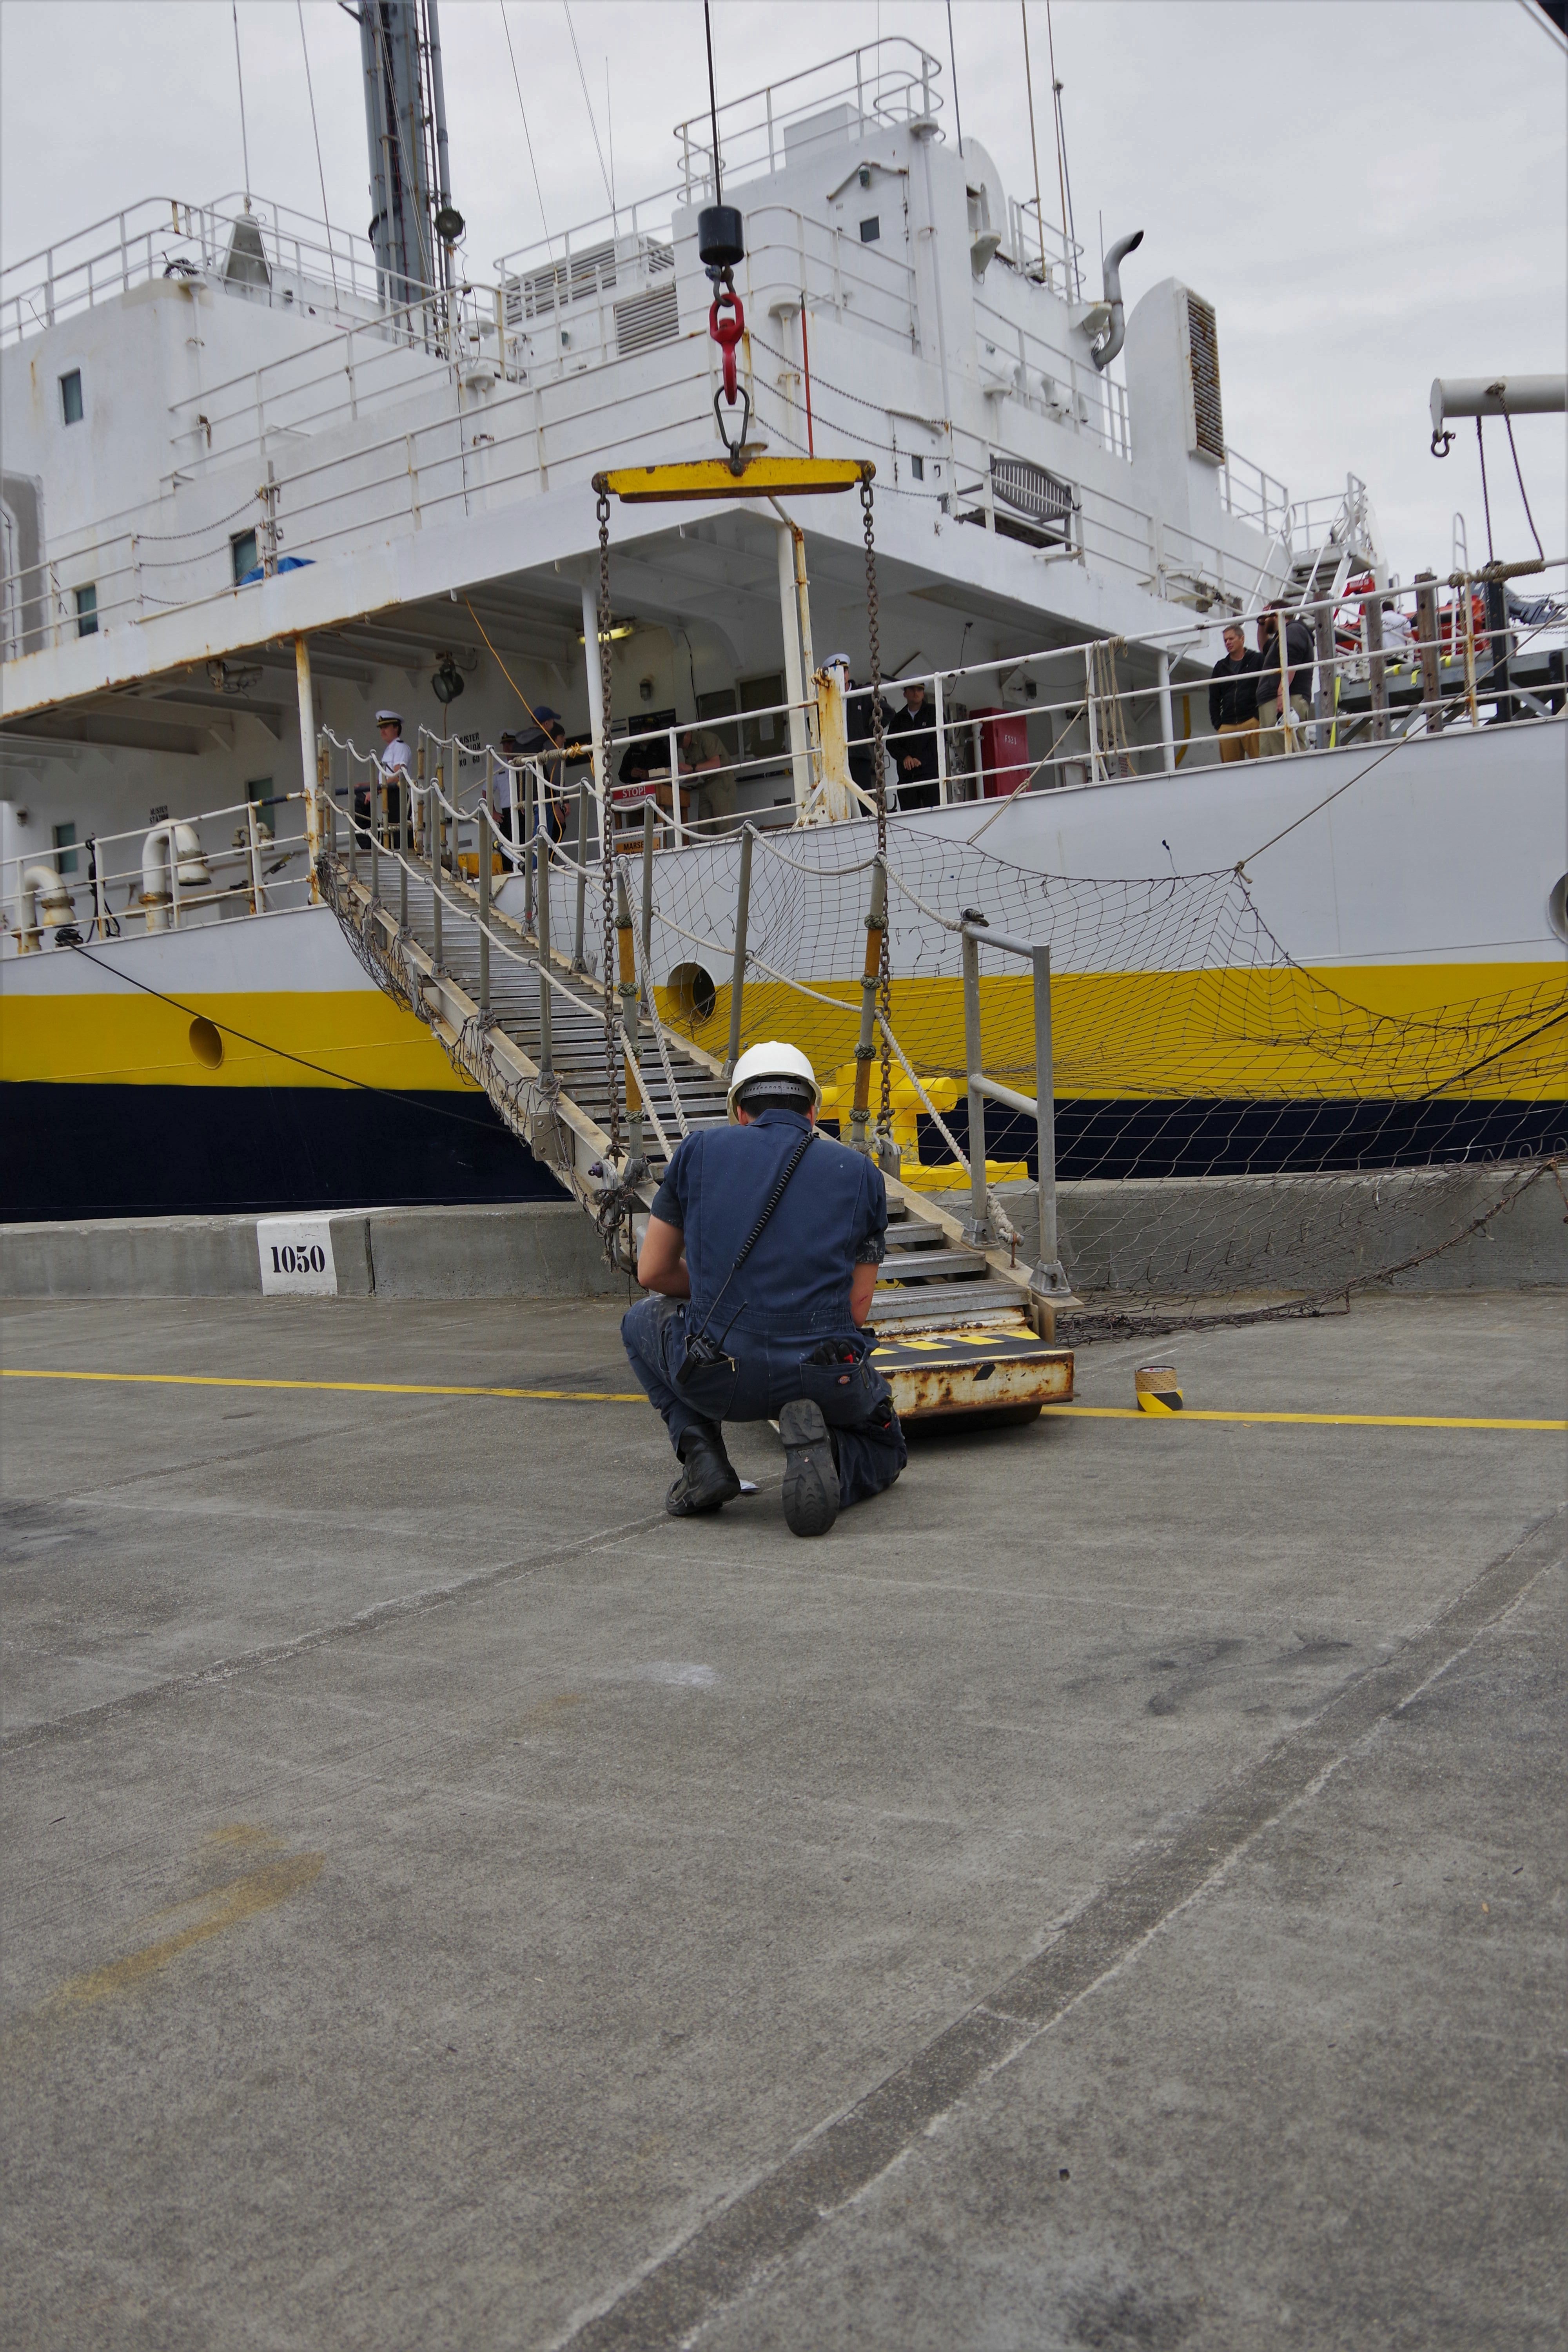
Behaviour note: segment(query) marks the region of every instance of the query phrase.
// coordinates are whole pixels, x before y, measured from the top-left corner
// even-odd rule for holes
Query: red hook
[[[741,300],[731,286],[724,286],[718,290],[710,311],[710,334],[721,349],[724,398],[731,407],[738,398],[736,348],[745,331],[744,313]],[[721,306],[725,306],[730,315],[721,316]]]

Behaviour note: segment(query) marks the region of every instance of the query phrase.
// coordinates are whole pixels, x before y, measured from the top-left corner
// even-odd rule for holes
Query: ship
[[[1301,496],[1226,439],[1215,310],[1131,224],[1099,265],[946,119],[941,60],[898,36],[858,47],[678,124],[668,187],[474,270],[451,188],[437,0],[374,0],[359,10],[373,216],[365,239],[258,195],[148,199],[8,268],[2,286],[0,1063],[3,1214],[13,1219],[514,1200],[558,1191],[414,1008],[379,983],[322,886],[320,817],[386,824],[378,712],[396,715],[415,773],[459,806],[552,807],[586,871],[608,829],[657,863],[652,984],[664,1017],[723,1059],[741,827],[787,859],[752,940],[780,1020],[832,1070],[850,1060],[858,951],[846,891],[886,828],[909,889],[942,908],[889,927],[893,1001],[921,1005],[923,1076],[962,1066],[961,898],[973,889],[1052,929],[1063,1172],[1184,1174],[1538,1155],[1568,1146],[1563,568],[1544,551],[1396,581],[1363,480]],[[1223,627],[1274,610],[1276,649],[1310,632],[1310,685],[1240,761],[1223,759],[1208,701]],[[866,712],[920,685],[927,774],[866,779]],[[629,468],[739,464],[738,496],[607,505],[596,485]],[[1436,418],[1560,408],[1562,383],[1505,377],[1440,398]],[[563,874],[554,921],[589,983],[603,982],[606,936]],[[700,224],[723,203],[742,223],[728,345]],[[862,491],[804,499],[768,486],[821,457],[845,460]],[[514,856],[498,866],[498,905],[521,910],[533,885]]]

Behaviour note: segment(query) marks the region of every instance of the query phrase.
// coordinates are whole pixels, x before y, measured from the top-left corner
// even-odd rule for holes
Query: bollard
[[[742,825],[736,905],[728,1054],[725,1076],[731,1075],[740,1053],[749,915],[749,898],[753,838],[753,830],[749,824]]]
[[[879,858],[873,866],[870,909],[866,919],[867,945],[862,979],[862,1002],[859,1036],[855,1051],[856,1070],[851,1111],[851,1148],[863,1152],[868,1149],[867,1129],[869,1109],[870,1073],[876,1058],[876,1014],[883,937],[886,927],[887,890],[886,870]]]
[[[548,831],[542,832],[538,843],[539,870],[537,973],[539,988],[540,1071],[542,1077],[552,1077],[552,1008],[550,981],[551,950],[550,937],[550,887],[552,845]]]
[[[481,1024],[489,1024],[490,1010],[489,942],[489,930],[490,905],[492,854],[490,841],[490,818],[488,800],[480,799],[477,822],[477,876],[479,904],[479,1012]]]
[[[1180,1412],[1184,1405],[1176,1369],[1168,1365],[1149,1365],[1135,1370],[1135,1402],[1139,1410],[1154,1414]]]

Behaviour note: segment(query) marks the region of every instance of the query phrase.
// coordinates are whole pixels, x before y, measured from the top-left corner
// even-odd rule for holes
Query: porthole
[[[675,1017],[689,1027],[700,1024],[712,1016],[717,1002],[717,990],[712,977],[705,968],[693,961],[680,963],[671,971],[668,984]]]
[[[1568,874],[1564,874],[1558,881],[1550,894],[1547,907],[1548,919],[1552,929],[1559,938],[1568,943]]]
[[[217,1026],[205,1017],[196,1016],[191,1023],[188,1034],[191,1050],[196,1060],[206,1068],[216,1069],[224,1060],[224,1043],[222,1034]]]

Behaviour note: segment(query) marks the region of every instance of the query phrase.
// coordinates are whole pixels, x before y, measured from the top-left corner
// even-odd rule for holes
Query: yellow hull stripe
[[[1568,1096],[1568,975],[1542,964],[1377,966],[1322,974],[1219,971],[1058,975],[1052,989],[1056,1093],[1082,1099],[1366,1099],[1450,1095],[1468,1099],[1555,1099]],[[94,993],[9,994],[0,1001],[0,1082],[250,1087],[369,1086],[395,1092],[471,1091],[424,1024],[377,990],[192,994],[189,1006],[223,1032],[224,1057],[215,1069],[199,1058],[191,1040],[191,1013],[138,990],[109,988]],[[745,992],[745,1035],[781,1035],[802,1046],[826,1080],[851,1063],[861,1015],[858,983],[820,982],[842,1013],[781,982],[752,982]],[[962,985],[955,977],[893,981],[892,1024],[922,1076],[963,1071]],[[986,1068],[1028,1092],[1034,1085],[1032,1000],[1027,976],[993,975],[982,981]],[[670,991],[658,991],[665,1019],[721,1055],[728,1045],[729,987],[722,983],[708,1018],[697,1021]]]
[[[472,1385],[397,1383],[234,1376],[164,1374],[26,1368],[0,1368],[0,1377],[25,1380],[200,1388],[340,1392],[356,1394],[646,1404],[644,1393]],[[1187,1409],[1179,1417],[1183,1422],[1542,1433],[1568,1433],[1568,1419],[1332,1413]],[[1138,1421],[1146,1417],[1136,1409],[1047,1404],[1047,1413],[1087,1418]]]
[[[1568,1094],[1568,975],[1557,965],[1503,963],[1373,966],[1321,972],[1227,970],[1056,975],[1051,991],[1056,1095],[1082,1099],[1369,1099],[1450,1093],[1467,1099],[1553,1098]],[[779,982],[747,982],[743,1003],[744,1038],[784,1037],[805,1052],[825,1081],[852,1062],[860,1017],[858,983],[828,980],[812,984],[842,1003],[841,1013]],[[921,1075],[962,1074],[965,1066],[961,981],[894,977],[890,1023]],[[984,977],[982,1002],[986,1070],[1031,1092],[1034,1076],[1032,982],[1026,974]],[[664,1019],[716,1055],[727,1052],[730,986],[721,982],[708,1018],[697,1021],[672,991],[658,991]]]
[[[0,1082],[242,1087],[341,1087],[356,1082],[397,1092],[473,1091],[425,1025],[378,990],[193,993],[181,1000],[223,1033],[223,1059],[215,1069],[199,1060],[191,1042],[191,1014],[158,997],[125,988],[98,993],[9,996],[0,1005]]]

